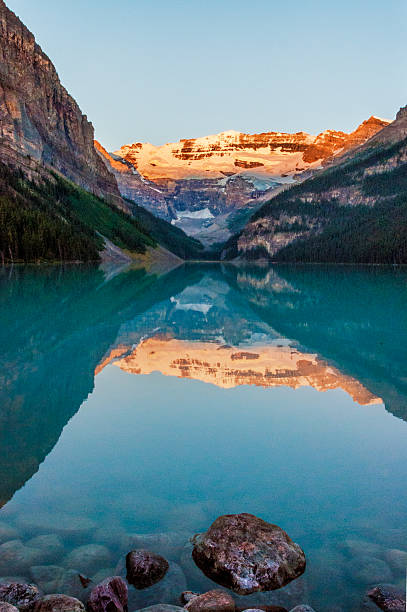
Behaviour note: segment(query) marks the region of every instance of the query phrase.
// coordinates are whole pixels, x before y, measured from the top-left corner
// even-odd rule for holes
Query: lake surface
[[[275,602],[290,609],[301,602],[311,604],[318,612],[358,610],[368,586],[381,582],[403,585],[406,577],[402,551],[407,551],[407,273],[406,269],[317,266],[244,267],[196,264],[183,266],[165,274],[148,274],[142,270],[101,270],[87,266],[7,268],[1,272],[0,299],[1,390],[0,395],[0,545],[0,576],[16,576],[39,583],[46,592],[64,592],[87,599],[77,572],[97,580],[123,571],[123,555],[135,546],[157,550],[170,560],[170,572],[161,583],[145,591],[131,590],[129,612],[157,602],[174,603],[185,588],[203,591],[214,586],[192,563],[189,538],[224,513],[249,512],[281,526],[305,551],[308,565],[304,576],[279,591],[236,599],[250,606]]]

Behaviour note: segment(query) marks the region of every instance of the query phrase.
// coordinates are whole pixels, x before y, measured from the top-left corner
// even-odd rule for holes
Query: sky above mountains
[[[349,131],[372,114],[392,119],[399,107],[407,103],[407,2],[400,0],[345,0],[333,3],[320,0],[293,0],[289,3],[278,0],[181,0],[122,0],[116,3],[109,0],[71,0],[67,3],[53,0],[5,0],[8,5],[36,36],[38,42],[53,61],[65,86],[94,124],[97,138],[111,151],[126,143],[141,141],[160,144],[232,129],[249,133],[275,131],[318,133],[328,128]]]

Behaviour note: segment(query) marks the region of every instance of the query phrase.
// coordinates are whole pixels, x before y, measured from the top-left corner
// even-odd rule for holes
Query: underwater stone
[[[206,533],[195,536],[192,555],[196,564],[209,578],[241,595],[278,589],[298,577],[304,572],[306,563],[304,551],[279,527],[266,522],[253,515],[244,513],[235,515],[224,515],[215,520]]]

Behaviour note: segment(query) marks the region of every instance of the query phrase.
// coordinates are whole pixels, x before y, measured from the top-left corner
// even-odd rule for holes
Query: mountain
[[[120,203],[120,197],[116,182],[96,153],[93,146],[94,131],[92,125],[83,114],[75,101],[61,84],[55,67],[36,42],[34,36],[11,10],[0,0],[0,159],[14,167],[22,168],[31,179],[41,173],[41,166],[51,167],[90,192]]]
[[[60,82],[55,67],[36,42],[33,35],[13,12],[0,0],[0,219],[0,261],[29,261],[48,260],[81,261],[98,260],[102,251],[103,257],[127,259],[157,250],[158,246],[173,245],[176,252],[186,258],[194,256],[203,249],[201,245],[164,221],[153,223],[139,207],[131,206],[121,197],[114,174],[94,146],[94,131],[92,125]]]
[[[257,210],[243,230],[227,243],[223,257],[265,258],[280,261],[302,261],[364,263],[407,263],[407,257],[407,106],[398,111],[395,121],[381,130],[360,146],[346,152],[336,159],[324,170],[279,194]]]
[[[114,153],[110,154],[100,148],[99,142],[95,144],[116,177],[121,194],[147,207],[153,213],[162,217],[209,244],[226,240],[236,228],[240,229],[251,214],[276,191],[283,190],[292,183],[302,179],[307,173],[320,168],[338,155],[358,146],[389,124],[389,121],[372,116],[350,134],[338,131],[327,130],[316,136],[301,132],[294,134],[271,132],[251,135],[233,131],[157,146],[147,143],[137,143],[124,146]]]

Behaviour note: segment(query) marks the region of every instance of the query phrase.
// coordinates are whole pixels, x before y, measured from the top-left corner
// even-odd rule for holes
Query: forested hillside
[[[225,245],[222,256],[227,259],[238,257],[279,261],[365,263],[407,263],[407,112],[401,108],[395,121],[355,152],[344,157],[342,161],[318,173],[309,179],[286,190],[262,206],[251,218],[245,228]]]
[[[0,162],[0,256],[2,262],[63,261],[84,261],[99,260],[105,237],[122,249],[134,254],[143,254],[148,247],[156,247],[159,243],[183,257],[188,258],[195,257],[202,246],[199,242],[188,238],[183,232],[163,221],[154,223],[140,206],[135,208],[133,217],[104,200],[84,190],[54,173],[40,181],[30,181],[19,171],[15,171]]]

